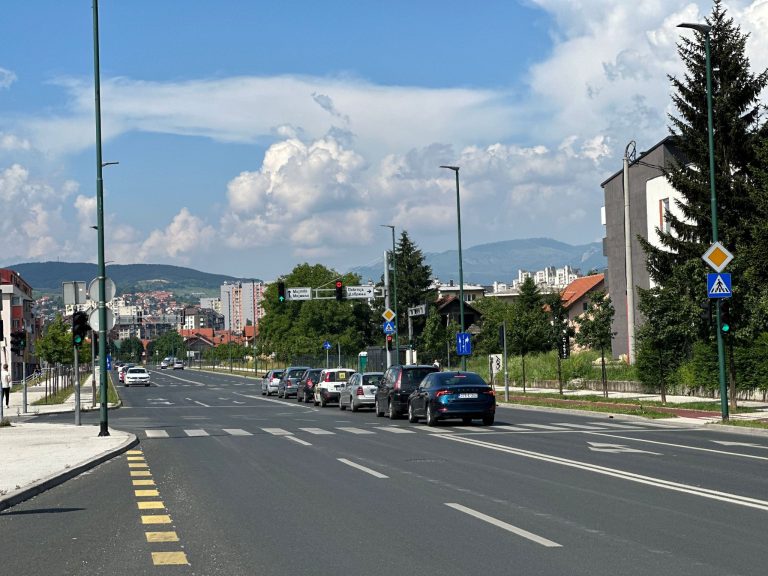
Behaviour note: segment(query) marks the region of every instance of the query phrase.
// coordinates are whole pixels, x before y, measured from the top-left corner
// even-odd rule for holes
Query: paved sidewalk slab
[[[0,427],[0,510],[14,505],[63,482],[123,452],[139,442],[135,435],[109,428],[110,436],[99,437],[99,425],[54,424],[27,422],[14,422],[12,426]]]

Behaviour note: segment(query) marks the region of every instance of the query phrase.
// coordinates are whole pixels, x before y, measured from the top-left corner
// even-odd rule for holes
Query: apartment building
[[[224,329],[241,334],[247,325],[258,326],[260,319],[264,317],[265,312],[263,307],[264,293],[267,283],[255,282],[246,282],[224,283],[221,287],[220,303],[221,307],[221,313],[224,317]]]

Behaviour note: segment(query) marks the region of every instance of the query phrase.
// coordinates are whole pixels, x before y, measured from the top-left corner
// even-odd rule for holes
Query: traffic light
[[[728,300],[722,300],[720,308],[720,329],[723,334],[729,334],[731,330],[730,303]]]
[[[286,290],[285,283],[281,281],[279,282],[278,283],[278,300],[281,304],[282,303],[286,301]]]
[[[25,344],[23,331],[15,331],[11,333],[11,353],[19,355],[22,353]]]
[[[72,320],[72,337],[73,345],[78,348],[81,346],[85,339],[89,330],[87,313],[80,311],[73,313]]]
[[[343,287],[343,283],[340,279],[335,282],[335,296],[337,301],[341,301],[344,300]]]

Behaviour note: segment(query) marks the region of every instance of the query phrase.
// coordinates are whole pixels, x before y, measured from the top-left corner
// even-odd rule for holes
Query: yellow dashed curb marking
[[[135,496],[138,497],[159,497],[159,491],[157,490],[149,489],[147,490],[135,490]]]
[[[171,519],[169,515],[141,515],[142,524],[171,524]]]
[[[189,563],[184,552],[152,552],[152,558],[155,565],[188,565]]]
[[[129,450],[127,459],[133,486],[155,486],[155,481],[151,478],[151,473],[141,450]],[[157,566],[164,565],[190,565],[184,551],[160,551],[151,553],[153,564]],[[162,532],[144,532],[148,543],[158,543],[179,542],[179,538],[175,531],[166,531]],[[141,521],[143,525],[172,524],[170,515],[164,515],[141,515]],[[138,510],[151,510],[166,509],[162,501],[145,501],[137,501]],[[155,489],[138,489],[133,491],[136,498],[149,497],[160,497],[159,490]],[[134,479],[137,477],[150,477],[142,479]]]
[[[175,531],[167,531],[165,532],[146,532],[145,534],[148,542],[178,542],[179,539]]]

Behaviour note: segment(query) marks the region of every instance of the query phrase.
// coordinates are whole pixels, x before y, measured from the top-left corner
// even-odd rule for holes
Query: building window
[[[659,201],[659,229],[665,233],[670,233],[671,229],[671,225],[667,217],[667,213],[669,212],[670,208],[670,198],[664,198]]]
[[[587,312],[589,309],[589,303],[587,302],[585,302],[582,304],[583,308],[583,312]]]

